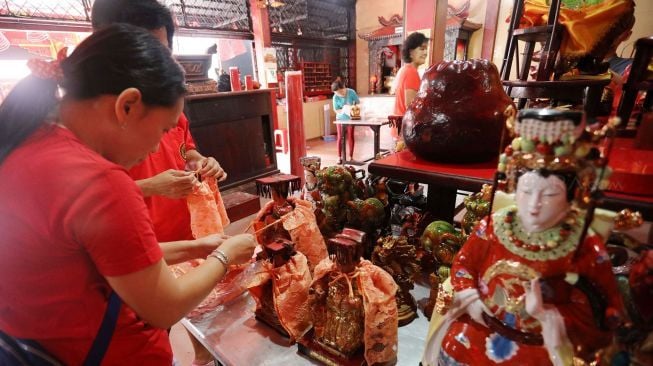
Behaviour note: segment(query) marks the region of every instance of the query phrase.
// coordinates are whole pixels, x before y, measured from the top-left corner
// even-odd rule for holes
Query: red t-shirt
[[[396,76],[395,101],[394,110],[394,114],[399,115],[404,115],[407,108],[405,101],[405,90],[408,89],[419,90],[420,84],[420,78],[417,70],[411,63],[406,63],[401,67]]]
[[[162,138],[158,149],[155,153],[151,153],[142,163],[132,168],[129,173],[134,180],[139,180],[149,178],[170,169],[185,170],[185,162],[184,156],[186,151],[197,149],[190,133],[187,118],[182,114],[179,119],[177,126],[166,133]],[[157,239],[161,242],[174,241],[188,239],[193,239],[190,226],[190,216],[187,206],[186,199],[172,199],[161,196],[145,197],[145,202],[149,210]]]
[[[96,335],[105,311],[110,288],[104,277],[130,274],[148,267],[162,259],[162,253],[154,234],[141,193],[124,168],[108,161],[85,145],[70,131],[62,127],[50,125],[39,130],[5,160],[0,166],[0,329],[16,337],[36,340],[66,365],[80,365]],[[127,304],[123,304],[114,334],[104,360],[104,364],[171,365],[172,356],[167,331],[144,324]]]

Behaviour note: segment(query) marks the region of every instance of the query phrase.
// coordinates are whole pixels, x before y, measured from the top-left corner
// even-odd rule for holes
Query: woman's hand
[[[189,172],[173,169],[169,169],[150,178],[136,181],[137,184],[141,189],[145,197],[154,196],[162,196],[174,199],[184,198],[191,193],[194,187],[198,182],[193,172]]]
[[[202,157],[197,163],[197,172],[200,176],[204,178],[211,177],[215,177],[218,182],[222,181],[227,178],[227,174],[222,168],[215,158],[211,157]]]
[[[246,263],[252,258],[255,249],[257,245],[257,242],[254,236],[250,234],[240,234],[227,239],[220,245],[220,249],[228,258],[230,265],[234,265]]]
[[[196,253],[196,258],[204,258],[206,257],[217,248],[221,246],[224,241],[230,238],[230,236],[222,234],[213,234],[202,238],[194,240],[195,244]]]

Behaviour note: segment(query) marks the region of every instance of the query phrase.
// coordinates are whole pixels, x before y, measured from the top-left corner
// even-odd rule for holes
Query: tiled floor
[[[321,139],[308,140],[306,147],[308,156],[318,156],[322,157],[321,164],[322,167],[336,165],[338,158],[336,141],[325,142]],[[355,137],[354,160],[361,161],[373,157],[373,133],[371,129],[367,127],[360,126],[355,128]],[[380,133],[380,148],[388,150],[394,148],[394,143],[390,134],[390,128],[382,125]],[[282,172],[289,172],[289,155],[277,154],[278,161],[278,165]]]

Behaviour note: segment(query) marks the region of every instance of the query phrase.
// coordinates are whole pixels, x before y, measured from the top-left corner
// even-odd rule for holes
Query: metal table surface
[[[380,146],[380,129],[382,126],[390,123],[387,118],[372,117],[374,118],[367,118],[356,120],[335,120],[334,123],[340,126],[342,130],[340,141],[337,142],[341,145],[341,156],[339,157],[345,164],[358,165],[364,165],[365,162],[375,159],[381,151]],[[366,126],[372,129],[374,137],[373,140],[373,156],[360,162],[346,159],[346,138],[348,129],[356,127],[357,126]]]
[[[254,318],[255,302],[248,292],[231,302],[220,306],[213,311],[192,319],[186,318],[181,322],[212,354],[216,359],[226,366],[311,365],[321,364],[300,354],[296,345],[289,345],[288,339],[278,333],[273,329]],[[428,329],[428,321],[419,310],[418,317],[409,324],[399,328],[398,333],[399,344],[397,365],[404,366],[416,366],[420,362]],[[429,296],[429,288],[416,283],[414,288],[411,292],[417,301]]]

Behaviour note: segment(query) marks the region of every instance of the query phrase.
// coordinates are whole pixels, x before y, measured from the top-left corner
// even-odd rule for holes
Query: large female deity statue
[[[451,270],[451,281],[454,291],[454,302],[427,341],[422,365],[571,365],[574,361],[591,359],[595,351],[609,344],[622,310],[622,304],[611,269],[610,259],[600,238],[587,231],[585,210],[592,202],[591,198],[606,162],[594,145],[601,133],[590,133],[584,130],[581,113],[549,110],[522,110],[518,122],[509,121],[509,128],[516,137],[500,157],[494,204],[514,192],[514,203],[498,209],[479,223],[455,258]]]

